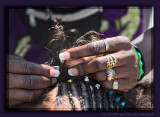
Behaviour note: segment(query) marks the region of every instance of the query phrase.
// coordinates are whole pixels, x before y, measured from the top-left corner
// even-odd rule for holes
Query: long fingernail
[[[50,71],[50,76],[53,77],[57,77],[61,74],[60,73],[58,70],[52,69]]]
[[[62,60],[66,60],[70,58],[70,53],[68,52],[63,52],[65,53],[60,53],[59,55],[59,59]]]
[[[71,76],[77,76],[78,74],[78,69],[76,68],[72,68],[68,70],[68,74]]]
[[[52,85],[54,85],[57,81],[57,79],[56,78],[52,78]]]

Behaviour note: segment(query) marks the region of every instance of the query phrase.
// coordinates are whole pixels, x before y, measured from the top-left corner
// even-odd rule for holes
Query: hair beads
[[[49,41],[46,45],[48,50],[49,50],[51,58],[51,61],[48,63],[51,65],[56,65],[60,66],[61,70],[60,68],[61,75],[58,79],[58,81],[57,83],[59,87],[58,89],[57,102],[64,103],[61,92],[61,83],[68,87],[65,89],[64,90],[67,90],[69,101],[74,111],[75,109],[75,103],[73,100],[73,96],[75,91],[78,91],[79,96],[78,99],[80,103],[79,103],[83,111],[88,109],[91,110],[107,110],[112,109],[123,108],[125,105],[126,100],[120,103],[120,99],[115,97],[120,97],[118,96],[116,91],[103,89],[104,88],[100,86],[97,81],[93,80],[88,78],[88,76],[78,77],[74,77],[75,81],[70,79],[66,82],[67,79],[71,77],[67,74],[68,67],[67,69],[65,65],[66,64],[60,62],[58,57],[59,53],[65,49],[69,49],[69,48],[85,44],[94,40],[93,37],[93,36],[97,38],[95,39],[98,39],[99,33],[95,32],[96,31],[91,31],[80,37],[76,38],[72,35],[73,36],[69,36],[63,29],[63,26],[58,23],[54,25],[49,30],[51,35],[48,41]],[[75,84],[76,82],[78,89],[74,89],[71,84],[71,83]],[[89,107],[85,107],[88,103],[89,105]],[[55,87],[51,87],[52,89]],[[56,52],[56,53],[53,52],[57,51]],[[124,98],[124,96],[121,97]],[[63,89],[62,92],[63,93]]]

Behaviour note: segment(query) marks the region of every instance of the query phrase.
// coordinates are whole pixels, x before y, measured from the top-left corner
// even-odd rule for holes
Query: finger
[[[113,79],[128,78],[136,76],[137,72],[137,68],[131,67],[121,66],[123,67],[116,67],[111,69],[114,71],[115,75],[114,74]],[[91,74],[91,79],[92,77],[95,81],[96,80],[100,82],[104,81],[108,79],[108,75],[107,70],[103,70],[105,71],[102,71]]]
[[[103,57],[98,57],[94,59],[87,63],[83,63],[75,66],[72,68],[68,70],[68,74],[71,76],[81,76],[91,73],[93,73],[105,70],[107,69],[107,63],[108,61],[106,56],[101,56]],[[110,55],[114,56],[117,60],[117,66],[123,66],[130,60],[130,56],[127,55],[120,52],[118,52]]]
[[[84,57],[80,59],[72,60],[68,60],[64,63],[69,67],[72,67],[79,64],[91,61],[92,59],[96,57],[97,56],[92,56],[90,57]]]
[[[55,84],[56,81],[54,80],[56,78],[53,78],[53,80],[52,80],[48,78],[43,76],[31,75],[26,75],[14,74],[10,73],[8,74],[9,78],[8,76],[9,80],[9,88],[18,88],[33,89],[41,89],[46,88],[54,84]]]
[[[53,67],[46,65],[40,64],[42,65],[26,61],[10,60],[9,61],[9,65],[8,65],[9,67],[8,72],[15,73],[24,74],[41,75],[51,77],[58,77],[60,73],[58,70],[53,69]]]
[[[137,81],[133,80],[133,78],[125,78],[123,79],[122,77],[121,79],[117,79],[118,83],[118,89],[116,90],[120,91],[127,92],[131,89],[136,85]],[[108,80],[99,83],[106,89],[113,89],[113,82],[115,81],[111,80],[113,81],[106,81]]]
[[[83,57],[87,57],[89,56],[101,54],[106,52],[106,43],[105,45],[104,40],[98,40],[100,41],[95,41],[85,45],[73,48],[72,48],[68,50],[63,53],[60,53],[59,57],[61,60],[78,59]],[[105,39],[106,42],[109,46],[109,50],[108,48],[107,52],[118,52],[119,50],[123,50],[124,48],[127,49],[131,48],[131,44],[129,44],[129,39],[125,38],[127,37],[122,37],[118,36],[118,37],[109,38]]]
[[[38,98],[43,92],[43,90],[31,90],[17,89],[9,89],[9,100],[16,100],[26,102],[31,102]]]
[[[11,107],[24,103],[23,101],[15,100],[9,100],[9,107]]]

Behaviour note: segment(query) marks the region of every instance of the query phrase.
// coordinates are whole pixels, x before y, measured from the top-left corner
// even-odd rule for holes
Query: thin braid
[[[79,79],[77,83],[78,85],[79,97],[80,102],[82,110],[84,110],[84,104],[85,106],[84,102],[84,98],[82,94],[82,88],[80,82],[80,81]]]
[[[89,82],[85,81],[85,86],[86,86],[89,98],[89,105],[91,111],[93,108],[93,100],[92,96]]]
[[[102,98],[103,96],[103,106],[104,110],[107,110],[107,112],[109,107],[108,103],[109,105],[107,97],[107,91],[105,90],[104,89],[102,94],[103,94]]]
[[[113,102],[113,93],[112,95],[109,91],[108,93],[108,99],[109,103],[109,107],[112,111],[114,109]]]
[[[75,111],[75,107],[72,97],[73,96],[72,92],[71,83],[67,82],[67,86],[69,98],[70,104],[71,104],[74,111]]]
[[[96,100],[96,110],[100,110],[100,102],[99,97],[100,99],[99,92],[99,91],[95,86],[94,90],[95,88]]]

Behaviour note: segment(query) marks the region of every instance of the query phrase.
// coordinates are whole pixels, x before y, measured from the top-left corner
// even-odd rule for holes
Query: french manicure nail
[[[52,78],[52,85],[54,85],[57,81],[57,79],[56,78]]]
[[[60,53],[59,55],[59,59],[62,60],[66,60],[70,58],[70,53],[68,52],[63,52],[65,53]]]
[[[77,76],[78,74],[78,69],[76,68],[72,68],[68,70],[68,74],[71,76]]]
[[[61,74],[60,73],[58,70],[52,69],[50,71],[50,76],[53,77],[57,77]]]

